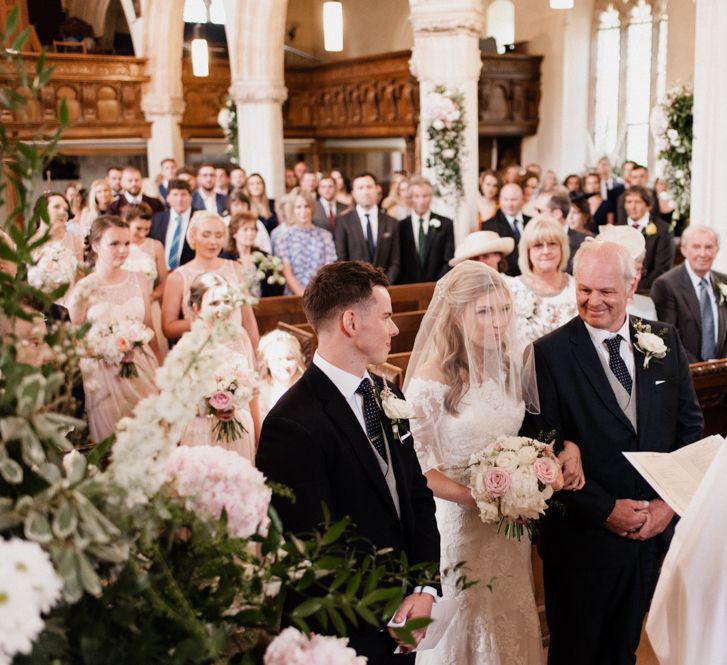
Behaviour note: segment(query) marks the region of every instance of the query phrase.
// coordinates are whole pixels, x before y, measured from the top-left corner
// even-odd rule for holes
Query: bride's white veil
[[[512,297],[501,275],[484,264],[473,260],[467,260],[457,265],[438,282],[416,338],[406,374],[404,386],[405,393],[414,378],[433,379],[448,386],[444,396],[444,410],[455,416],[459,413],[459,404],[468,390],[488,383],[496,385],[498,395],[512,403],[524,401],[528,412],[538,413],[537,390],[530,349],[526,354],[528,371],[523,371],[524,360],[519,348],[513,311]]]

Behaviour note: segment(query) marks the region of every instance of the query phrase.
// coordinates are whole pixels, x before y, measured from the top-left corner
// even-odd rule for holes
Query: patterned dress
[[[295,277],[304,289],[322,266],[336,261],[337,259],[333,238],[330,232],[315,226],[304,228],[297,226],[293,226],[281,237],[277,240],[276,251],[283,262],[289,264]],[[292,291],[286,286],[285,295],[292,295]]]

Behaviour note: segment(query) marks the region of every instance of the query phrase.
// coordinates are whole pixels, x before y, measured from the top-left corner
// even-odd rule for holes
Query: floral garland
[[[218,125],[222,128],[227,141],[226,154],[230,156],[230,161],[235,164],[239,163],[237,157],[238,149],[238,133],[237,106],[229,97],[225,105],[219,112],[217,118]]]
[[[464,193],[461,161],[464,154],[464,134],[466,127],[464,111],[464,96],[462,92],[454,91],[439,85],[423,99],[422,117],[426,125],[426,135],[431,144],[431,151],[425,162],[427,168],[433,169],[435,176],[435,194],[446,199],[456,207]]]
[[[656,142],[658,158],[665,163],[664,176],[668,190],[673,195],[678,215],[688,216],[690,208],[691,168],[693,133],[693,93],[686,88],[671,90],[662,103],[653,108],[651,115],[651,130]]]

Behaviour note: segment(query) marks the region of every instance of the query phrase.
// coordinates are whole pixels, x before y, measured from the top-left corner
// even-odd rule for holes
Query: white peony
[[[481,500],[477,500],[477,506],[479,510],[480,518],[483,523],[497,523],[500,519],[500,515],[497,503],[491,501]]]
[[[517,451],[521,449],[523,445],[523,440],[519,437],[506,437],[500,440],[500,442],[504,449],[512,450]]]
[[[503,450],[496,456],[495,465],[508,471],[513,472],[518,468],[518,455],[515,451],[509,450]]]
[[[528,466],[532,464],[538,456],[538,451],[532,446],[522,446],[518,452],[518,464],[521,466]]]

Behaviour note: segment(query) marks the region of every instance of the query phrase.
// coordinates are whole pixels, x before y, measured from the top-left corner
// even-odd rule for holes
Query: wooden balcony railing
[[[47,54],[47,62],[55,68],[50,81],[42,90],[40,100],[33,101],[22,114],[15,115],[4,109],[0,111],[0,121],[8,131],[16,132],[19,139],[27,139],[41,126],[53,127],[60,99],[66,99],[71,125],[64,133],[64,139],[145,138],[149,137],[149,126],[141,109],[142,85],[149,80],[145,70],[146,60],[131,57],[65,54]],[[0,66],[0,85],[17,87],[19,83],[17,72],[3,62]],[[29,76],[33,75],[38,55],[27,53],[24,58]]]

